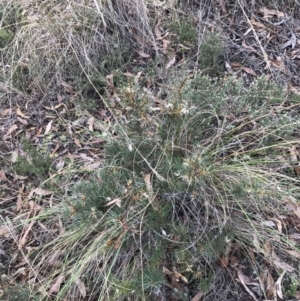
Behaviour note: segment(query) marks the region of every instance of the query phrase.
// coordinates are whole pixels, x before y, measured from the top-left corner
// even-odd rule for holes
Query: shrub
[[[225,45],[224,42],[218,34],[212,34],[208,36],[204,38],[204,40],[200,46],[200,51],[199,62],[201,67],[206,73],[211,75],[212,76],[217,76],[224,68],[222,65],[219,61],[220,58],[222,54],[224,54],[225,49]]]
[[[52,216],[61,218],[65,225],[65,232],[42,249],[43,259],[52,256],[50,261],[36,258],[36,269],[50,271],[45,277],[44,285],[46,292],[61,278],[61,287],[54,299],[61,300],[65,297],[76,296],[76,301],[87,296],[92,300],[155,300],[160,296],[188,301],[209,279],[217,262],[226,252],[231,243],[238,244],[246,254],[250,245],[269,260],[270,256],[261,246],[275,236],[280,237],[272,246],[275,252],[282,253],[293,246],[284,234],[271,227],[265,227],[264,222],[282,211],[283,201],[287,199],[294,201],[300,190],[296,185],[297,179],[285,170],[289,160],[279,163],[277,158],[282,149],[293,147],[299,142],[293,134],[300,129],[297,115],[298,105],[291,107],[280,105],[283,95],[263,78],[259,79],[245,91],[240,81],[219,82],[200,76],[190,80],[177,80],[178,90],[170,90],[166,98],[158,103],[137,87],[129,98],[126,87],[119,90],[120,100],[112,110],[115,121],[114,132],[106,146],[106,159],[105,166],[75,185],[68,198],[39,217]],[[204,269],[206,278],[198,280]],[[51,269],[53,260],[58,263]]]

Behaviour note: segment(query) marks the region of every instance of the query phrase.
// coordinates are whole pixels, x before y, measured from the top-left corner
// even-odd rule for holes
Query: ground
[[[299,267],[299,121],[300,87],[299,80],[300,38],[299,5],[297,1],[203,1],[101,1],[92,3],[18,0],[0,2],[0,67],[0,128],[2,139],[0,143],[0,244],[1,300],[207,300],[300,300]],[[152,252],[161,248],[163,255]],[[199,105],[202,115],[194,108]]]

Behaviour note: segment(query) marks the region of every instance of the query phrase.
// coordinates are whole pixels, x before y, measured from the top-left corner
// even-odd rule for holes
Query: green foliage
[[[282,192],[288,190],[287,176],[272,167],[276,162],[277,149],[294,143],[293,136],[299,125],[295,111],[281,105],[283,93],[268,83],[266,79],[260,78],[245,90],[241,81],[234,80],[224,81],[213,80],[206,76],[199,76],[193,79],[175,82],[181,88],[171,91],[158,105],[137,86],[132,85],[116,88],[119,99],[110,110],[115,118],[114,135],[105,146],[106,160],[103,168],[91,175],[85,177],[70,191],[70,196],[51,212],[55,217],[58,213],[67,224],[65,233],[54,242],[56,248],[64,249],[65,259],[60,271],[66,280],[57,299],[62,298],[70,291],[74,282],[82,275],[100,275],[96,277],[88,276],[87,280],[100,301],[108,295],[111,300],[126,300],[130,298],[137,300],[153,300],[160,295],[172,297],[176,300],[188,300],[188,293],[185,289],[180,293],[174,287],[170,289],[171,276],[164,273],[164,268],[175,269],[190,281],[188,289],[195,290],[208,285],[203,279],[199,284],[199,266],[213,266],[225,252],[228,244],[233,238],[237,241],[253,243],[248,234],[253,225],[251,219],[259,219],[252,212],[258,212],[266,218],[273,215],[282,198]],[[258,227],[257,232],[262,235],[274,235],[273,229],[264,228],[261,233]],[[51,252],[53,244],[48,244],[45,252]],[[275,204],[270,210],[270,204]],[[296,187],[294,192],[299,193]]]
[[[212,34],[212,35],[207,36],[200,46],[200,52],[199,61],[201,68],[205,70],[205,72],[211,75],[212,76],[216,76],[218,75],[221,70],[222,72],[223,67],[218,61],[221,55],[224,53],[225,49],[224,40],[223,42],[220,36],[216,34]]]
[[[6,29],[2,29],[4,28],[0,29],[0,48],[4,48],[12,39],[13,37],[13,33],[10,31]]]
[[[293,273],[284,278],[282,286],[284,294],[287,298],[293,298],[297,295],[297,291],[299,291],[299,275],[295,274],[297,273]]]
[[[23,156],[18,156],[17,162],[16,162],[14,167],[17,173],[23,175],[34,175],[39,178],[43,179],[47,177],[51,164],[51,159],[48,152],[44,152],[35,145],[28,139],[22,139],[21,143],[25,154],[24,158]]]
[[[197,33],[195,29],[195,27],[192,23],[192,22],[193,21],[186,18],[185,19],[181,19],[170,24],[170,28],[175,34],[175,39],[177,43],[186,44],[184,43],[190,44],[194,43],[196,41],[197,37]]]
[[[20,300],[25,301],[35,301],[42,300],[40,297],[36,296],[34,296],[29,287],[25,284],[18,284],[14,285],[9,285],[4,291],[4,293],[2,297],[0,297],[0,300],[12,301],[16,301]]]
[[[12,40],[15,34],[18,25],[21,21],[22,20],[21,11],[20,7],[17,5],[6,5],[5,3],[1,3],[3,4],[0,4],[0,22],[1,26],[0,31],[0,48],[5,48]]]

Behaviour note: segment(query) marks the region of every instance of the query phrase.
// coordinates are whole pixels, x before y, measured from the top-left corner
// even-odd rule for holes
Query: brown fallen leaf
[[[34,188],[34,193],[40,196],[43,196],[53,194],[53,191],[41,189],[42,188],[36,188],[35,190]]]
[[[80,149],[82,146],[79,139],[75,137],[74,140],[75,143]]]
[[[21,117],[26,119],[29,118],[29,117],[22,113],[21,109],[18,107],[17,107],[16,111],[17,115],[19,115]]]
[[[75,283],[77,286],[82,297],[85,298],[86,296],[86,288],[84,282],[82,281],[78,278],[75,282]]]
[[[153,195],[153,189],[151,181],[151,174],[149,173],[147,174],[145,174],[144,177],[144,181],[146,186],[147,192],[151,195]]]
[[[57,100],[58,102],[62,102],[63,99],[61,95],[59,94],[57,94]]]
[[[6,108],[8,109],[1,110],[1,116],[11,115],[12,114],[12,110],[10,108]]]
[[[0,170],[0,180],[2,180],[10,182],[6,177],[5,170]]]
[[[197,293],[191,300],[192,301],[200,301],[201,297],[203,296],[203,292],[201,291]]]
[[[173,271],[168,270],[166,267],[163,267],[163,272],[168,275],[177,282],[179,282],[181,280],[186,283],[188,283],[188,282],[187,278],[180,273],[178,272],[177,271],[176,267],[173,267]]]
[[[258,54],[259,52],[251,46],[247,45],[245,41],[243,39],[242,45],[243,47],[252,51],[253,52]]]
[[[84,166],[80,169],[87,171],[92,171],[98,168],[101,164],[101,162],[97,161],[99,162],[95,162]]]
[[[274,265],[278,268],[289,272],[293,272],[295,269],[291,266],[280,259],[276,254],[274,250],[272,252],[272,256]]]
[[[296,250],[286,250],[287,253],[296,258],[300,259],[300,252]]]
[[[52,120],[47,124],[44,134],[45,135],[50,132],[52,126],[53,120]]]
[[[174,56],[168,63],[166,66],[166,69],[169,69],[176,61],[176,56]]]
[[[229,258],[226,256],[222,256],[220,259],[220,264],[222,268],[226,268],[227,267],[229,262]]]
[[[245,275],[238,269],[238,278],[245,289],[248,293],[253,299],[253,300],[258,301],[258,300],[254,294],[248,287],[246,284],[246,283],[250,284],[250,283],[252,284],[251,280],[250,279],[250,278]]]
[[[293,33],[292,32],[291,38],[281,46],[281,49],[285,49],[286,47],[291,46],[293,50],[295,48],[297,40],[296,35]]]
[[[286,15],[282,12],[274,9],[269,9],[265,7],[263,7],[258,10],[262,13],[263,13],[265,19],[266,17],[266,19],[271,17],[273,16],[276,16],[280,18],[282,18]]]
[[[3,137],[4,140],[8,139],[14,131],[18,129],[18,126],[15,124],[13,124],[7,131],[7,132]]]
[[[252,69],[247,67],[242,67],[242,71],[243,70],[247,73],[253,76],[257,76],[256,72]]]
[[[94,123],[94,117],[89,117],[87,123],[89,129],[92,133],[94,131],[93,127]]]
[[[28,204],[30,208],[30,210],[35,211],[41,210],[43,208],[34,201],[30,200],[29,202],[28,200]]]
[[[279,297],[279,298],[283,299],[283,296],[281,284],[284,274],[285,276],[286,271],[284,270],[275,283],[275,288],[276,292]]]
[[[149,58],[150,56],[151,55],[147,54],[141,50],[138,50],[137,53],[143,58]]]
[[[35,220],[32,220],[29,225],[24,227],[22,231],[23,235],[21,233],[21,236],[18,243],[18,247],[21,249],[25,246],[27,239],[28,236],[35,222]]]
[[[19,117],[17,117],[18,121],[19,121],[24,125],[28,125],[28,124],[27,120],[23,119]]]
[[[59,275],[56,280],[52,286],[49,291],[49,294],[57,293],[59,291],[60,287],[61,284],[64,278],[63,275]]]
[[[109,206],[115,204],[120,208],[121,208],[121,201],[123,201],[119,198],[117,198],[107,203],[106,206]]]
[[[167,39],[163,39],[162,43],[163,41],[163,53],[166,54],[167,52],[168,45],[172,42],[171,41]]]
[[[268,298],[274,298],[274,297],[276,293],[275,286],[275,282],[270,272],[270,271],[267,272],[267,276],[266,293]]]
[[[0,228],[0,237],[2,236],[6,238],[10,238],[11,234],[9,230],[5,225],[1,225]]]
[[[140,78],[142,74],[142,71],[138,72],[136,76],[134,78],[134,83],[137,84],[138,84]]]

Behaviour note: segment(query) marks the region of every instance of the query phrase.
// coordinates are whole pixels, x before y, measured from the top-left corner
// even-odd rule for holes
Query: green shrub
[[[48,172],[50,168],[51,164],[51,159],[48,152],[44,152],[40,147],[34,145],[30,140],[26,139],[22,139],[21,142],[22,146],[25,156],[18,156],[17,161],[14,166],[16,173],[23,175],[33,175],[40,179],[44,179],[48,176]]]
[[[225,45],[224,42],[218,34],[212,34],[208,36],[207,36],[201,44],[200,47],[200,53],[199,60],[200,66],[204,71],[212,76],[217,76],[224,68],[219,61],[220,57],[224,54],[225,49]]]
[[[185,19],[181,19],[170,24],[170,29],[174,32],[175,36],[174,38],[177,43],[186,44],[190,44],[194,43],[197,39],[197,33],[194,25],[191,20],[190,20],[186,18]]]
[[[88,176],[73,188],[69,197],[43,216],[60,216],[66,224],[66,232],[43,249],[43,255],[57,250],[57,260],[62,263],[48,276],[45,287],[49,289],[59,275],[63,275],[64,282],[56,297],[57,301],[71,293],[81,294],[76,283],[80,278],[92,300],[126,300],[130,298],[137,300],[153,300],[160,295],[168,295],[181,300],[190,298],[189,294],[207,283],[211,277],[211,268],[225,252],[228,242],[233,240],[241,244],[253,245],[253,238],[249,233],[256,233],[262,242],[269,237],[284,235],[273,229],[259,226],[260,222],[277,213],[284,197],[294,198],[300,192],[296,186],[290,191],[290,185],[298,181],[291,175],[286,175],[276,160],[279,150],[296,144],[294,133],[299,130],[299,123],[295,114],[296,106],[292,110],[280,104],[283,96],[279,89],[269,84],[264,78],[260,78],[245,91],[240,81],[217,82],[201,76],[185,82],[184,87],[178,80],[177,85],[182,88],[168,94],[166,99],[158,106],[136,87],[129,98],[126,87],[119,90],[120,100],[112,110],[116,122],[114,133],[106,147],[106,165],[93,175]],[[180,294],[166,268],[170,271],[173,267],[182,276],[186,278],[189,284],[180,283],[183,290]],[[284,252],[286,238],[277,242],[274,248]],[[41,270],[47,263],[37,259],[36,267]],[[207,276],[199,281],[199,273],[204,269]]]

